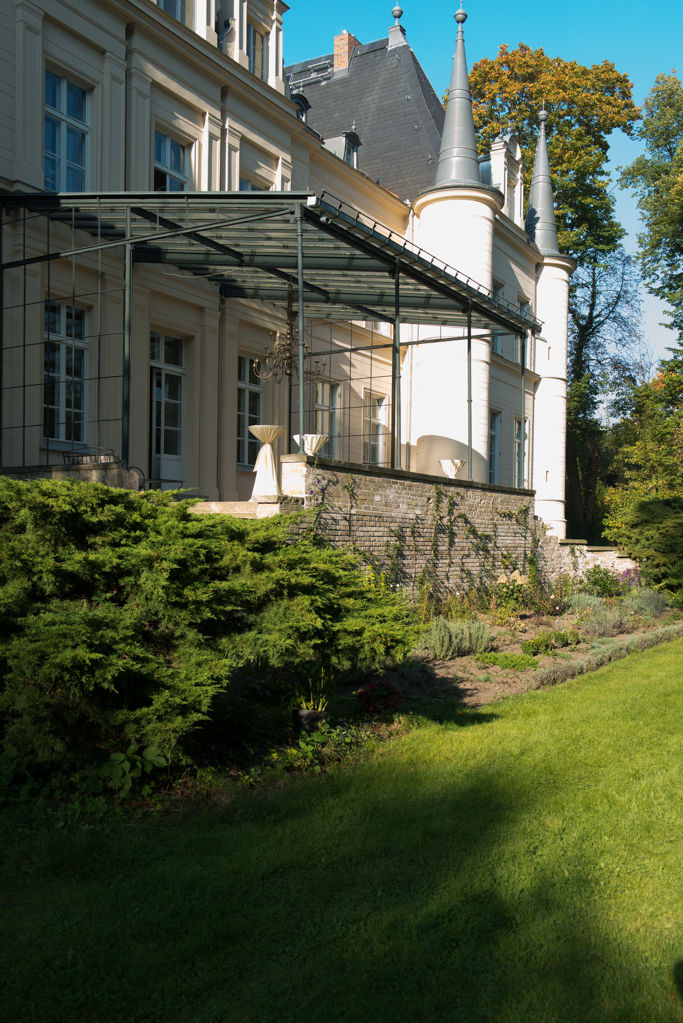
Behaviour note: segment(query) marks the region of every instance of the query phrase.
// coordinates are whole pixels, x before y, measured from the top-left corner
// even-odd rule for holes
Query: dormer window
[[[184,25],[186,21],[186,4],[185,0],[158,0],[158,6],[167,13]]]
[[[307,114],[310,107],[310,103],[302,93],[292,95],[292,99],[296,106],[296,115],[298,120],[305,124],[307,123]]]
[[[266,82],[268,78],[268,56],[267,37],[263,31],[252,22],[247,23],[247,49],[248,67],[249,71]]]
[[[346,163],[355,168],[358,166],[358,150],[361,143],[359,138],[355,131],[345,132],[345,142],[343,158]]]

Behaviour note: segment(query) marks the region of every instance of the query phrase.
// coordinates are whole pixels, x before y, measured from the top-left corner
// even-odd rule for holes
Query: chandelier
[[[288,289],[287,308],[287,331],[271,331],[270,336],[273,340],[270,348],[266,347],[262,356],[256,358],[254,364],[254,373],[261,380],[273,379],[278,383],[286,376],[299,375],[298,330],[294,322],[295,318],[293,308],[293,289],[291,284]],[[304,342],[303,351],[304,358],[303,379],[309,381],[320,379],[325,373],[325,361],[315,358],[312,365],[305,366],[312,353],[310,346]]]

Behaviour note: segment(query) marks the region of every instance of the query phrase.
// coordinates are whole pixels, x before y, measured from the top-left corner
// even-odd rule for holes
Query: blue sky
[[[593,0],[578,0],[560,5],[553,0],[513,4],[506,0],[466,0],[464,5],[469,16],[464,28],[469,66],[483,57],[495,58],[500,44],[507,43],[512,49],[521,41],[534,48],[542,47],[547,54],[588,65],[610,60],[633,81],[635,102],[641,104],[659,73],[668,73],[674,68],[683,75],[683,5],[672,0]],[[347,0],[342,4],[320,3],[313,0],[290,0],[290,9],[284,17],[286,64],[331,52],[334,36],[345,28],[364,43],[384,37],[393,21],[391,15],[392,3]],[[446,91],[449,80],[456,28],[453,16],[459,0],[447,4],[440,0],[404,0],[402,21],[409,42],[439,95]],[[673,343],[673,334],[656,325],[662,314],[658,303],[648,297],[645,312],[645,333],[656,356],[662,356],[665,346]],[[617,215],[629,234],[626,247],[632,252],[638,227],[637,209],[630,195],[617,189]],[[632,161],[640,151],[639,145],[617,132],[611,146],[610,163],[615,167]]]

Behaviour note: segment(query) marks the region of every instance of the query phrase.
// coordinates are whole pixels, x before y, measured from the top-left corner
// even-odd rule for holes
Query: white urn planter
[[[440,464],[443,471],[448,478],[455,479],[458,474],[461,470],[465,463],[464,460],[458,459],[441,459]]]
[[[249,426],[249,432],[262,443],[254,467],[256,477],[250,501],[258,502],[275,501],[279,498],[280,494],[272,445],[285,431],[285,427],[271,424],[259,424]]]
[[[303,442],[304,452],[311,457],[315,456],[328,440],[330,435],[324,434],[303,434]],[[296,444],[300,445],[300,435],[296,434],[292,436]]]

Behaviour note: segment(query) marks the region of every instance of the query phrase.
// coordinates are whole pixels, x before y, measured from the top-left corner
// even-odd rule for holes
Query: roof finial
[[[397,3],[393,9],[391,13],[395,20],[395,26],[399,26],[400,18],[402,17],[403,11],[401,7]]]
[[[529,196],[529,201],[526,222],[526,230],[534,240],[543,255],[554,255],[559,253],[553,198],[552,184],[550,176],[545,125],[549,117],[544,104],[538,115],[540,129]]]
[[[465,51],[463,25],[468,17],[461,4],[454,16],[458,26],[452,74],[447,97],[444,127],[436,176],[436,186],[441,187],[460,184],[481,185],[479,166]]]

